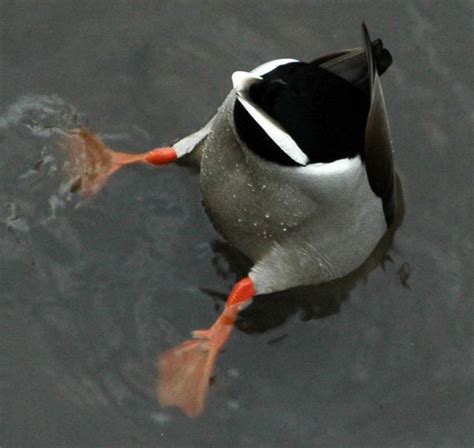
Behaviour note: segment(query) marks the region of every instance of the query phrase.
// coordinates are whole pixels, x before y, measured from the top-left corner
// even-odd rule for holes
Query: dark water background
[[[56,447],[469,447],[474,445],[473,161],[473,57],[473,1],[198,1],[0,1],[0,444],[1,448]],[[204,416],[192,421],[174,410],[161,410],[154,398],[154,361],[158,353],[185,338],[189,330],[207,326],[215,319],[220,300],[247,267],[232,256],[201,210],[198,176],[176,165],[156,170],[136,166],[118,174],[92,202],[84,203],[62,191],[62,160],[54,145],[60,130],[86,123],[112,147],[133,151],[166,144],[200,127],[220,103],[231,86],[230,73],[279,57],[309,59],[338,49],[360,45],[360,21],[367,21],[373,37],[382,37],[396,60],[382,80],[391,121],[398,170],[406,197],[406,217],[388,254],[392,257],[348,290],[315,288],[312,300],[275,299],[276,306],[255,304],[232,337],[218,363],[217,375]]]

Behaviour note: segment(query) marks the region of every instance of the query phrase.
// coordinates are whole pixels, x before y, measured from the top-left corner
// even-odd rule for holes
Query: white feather
[[[232,81],[234,89],[238,92],[246,92],[252,84],[258,81],[262,81],[262,77],[258,76],[251,72],[250,73],[242,71],[237,71],[232,74]]]
[[[241,72],[235,72],[232,76],[233,85],[236,90],[238,100],[250,115],[273,141],[280,147],[282,151],[298,164],[303,165],[308,164],[309,159],[299,147],[293,139],[284,129],[281,125],[264,111],[259,108],[247,97],[247,91],[251,84],[262,79],[253,73]]]
[[[267,73],[282,65],[283,65],[294,62],[299,62],[298,60],[289,58],[281,58],[283,59],[278,59],[270,61],[267,62],[255,68],[251,71],[251,73],[257,76],[262,76]]]
[[[173,147],[176,151],[178,159],[179,158],[193,151],[199,143],[201,143],[204,139],[208,135],[212,125],[214,118],[214,116],[204,127],[197,131],[179,140],[173,144]]]

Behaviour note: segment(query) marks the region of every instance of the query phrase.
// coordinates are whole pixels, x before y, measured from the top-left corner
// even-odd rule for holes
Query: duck
[[[249,71],[235,71],[232,76],[232,88],[214,116],[200,129],[169,146],[132,154],[112,151],[87,129],[74,129],[63,146],[68,150],[76,179],[74,184],[86,197],[97,193],[111,175],[124,166],[141,162],[153,165],[164,165],[181,160],[198,166],[204,207],[218,233],[254,263],[248,274],[237,282],[230,292],[222,313],[209,329],[192,331],[192,338],[160,355],[158,361],[157,396],[162,407],[174,406],[182,409],[188,416],[195,417],[202,414],[218,355],[231,333],[239,313],[251,303],[255,296],[282,291],[301,286],[322,284],[348,275],[364,263],[393,223],[397,205],[396,177],[388,118],[380,78],[392,63],[392,57],[380,39],[372,41],[363,22],[361,47],[335,52],[308,62],[288,58],[269,61]]]

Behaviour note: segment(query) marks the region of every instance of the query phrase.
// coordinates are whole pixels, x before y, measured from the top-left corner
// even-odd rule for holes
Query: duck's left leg
[[[189,416],[196,417],[202,412],[216,361],[220,350],[227,340],[233,328],[236,319],[241,309],[248,305],[257,292],[251,277],[246,277],[236,284],[229,295],[223,312],[212,326],[206,330],[199,330],[192,333],[193,339],[186,341],[179,346],[169,350],[162,354],[158,362],[159,375],[157,387],[158,398],[162,406],[176,406],[180,408]]]
[[[83,197],[91,197],[103,187],[110,176],[124,166],[137,163],[143,163],[156,166],[169,164],[194,151],[203,143],[209,132],[212,122],[212,118],[209,123],[198,131],[176,142],[173,146],[156,148],[146,152],[136,153],[127,153],[115,151],[108,147],[92,132],[84,128],[74,129],[60,141],[60,146],[67,154],[69,162],[67,171],[72,182]],[[194,157],[194,162],[199,164],[199,157]]]

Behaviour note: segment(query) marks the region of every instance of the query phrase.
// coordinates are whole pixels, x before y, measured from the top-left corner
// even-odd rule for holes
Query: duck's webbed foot
[[[174,148],[170,147],[157,148],[143,153],[125,153],[115,151],[108,147],[92,132],[84,128],[74,129],[60,141],[60,147],[66,152],[69,163],[67,169],[68,174],[80,194],[84,197],[90,197],[97,193],[105,184],[111,175],[126,165],[137,163],[146,163],[152,165],[162,165],[170,163],[176,160],[177,154]]]
[[[163,407],[174,406],[181,408],[188,416],[194,417],[199,415],[203,410],[210,382],[219,351],[227,340],[231,332],[240,309],[250,301],[256,293],[251,279],[247,277],[238,282],[234,287],[229,296],[224,310],[215,323],[208,330],[198,330],[193,332],[193,339],[186,341],[179,346],[169,350],[161,355],[158,363],[159,375],[157,387],[157,393],[160,403]]]

